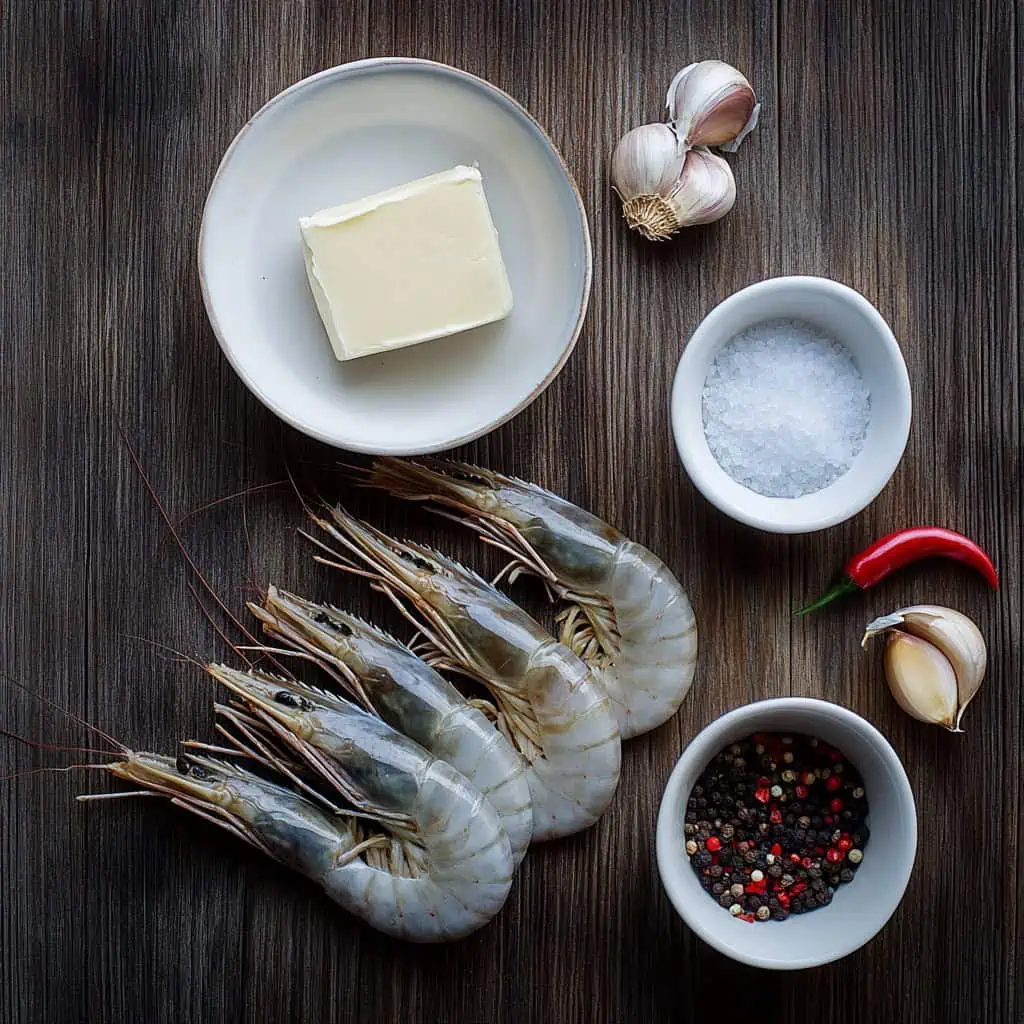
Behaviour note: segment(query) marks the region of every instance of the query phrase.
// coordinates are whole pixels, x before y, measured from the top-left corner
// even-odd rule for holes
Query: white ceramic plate
[[[204,301],[220,345],[243,381],[264,404],[296,428],[327,443],[359,452],[409,454],[442,450],[478,437],[515,415],[540,394],[565,364],[579,335],[589,298],[592,260],[586,214],[573,179],[550,140],[522,107],[497,88],[465,72],[419,59],[378,58],[331,68],[293,85],[266,104],[238,134],[222,160],[206,202],[198,249]],[[460,164],[479,165],[516,304],[508,320],[396,352],[340,363],[334,358],[305,279],[298,217]]]

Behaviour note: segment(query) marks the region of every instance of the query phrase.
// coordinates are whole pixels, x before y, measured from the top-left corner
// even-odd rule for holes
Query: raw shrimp
[[[426,638],[418,649],[436,667],[457,671],[479,681],[490,691],[498,708],[498,724],[528,762],[527,777],[533,802],[533,840],[546,840],[577,832],[595,823],[609,803],[617,786],[620,764],[620,736],[609,700],[593,679],[585,664],[501,592],[458,563],[419,545],[396,541],[335,507],[331,511],[332,522],[314,516],[314,521],[373,570],[369,574],[344,561],[321,560],[345,570],[371,576]]]
[[[530,791],[522,757],[500,731],[449,682],[401,643],[363,620],[328,605],[317,604],[270,586],[262,606],[250,602],[249,609],[259,618],[268,634],[338,670],[335,678],[356,697],[365,697],[373,709],[387,722],[462,773],[493,804],[509,836],[515,863],[522,861],[534,830]]]
[[[448,766],[416,750],[399,747],[389,752],[385,742],[380,752],[397,754],[383,761],[362,750],[363,762],[358,774],[367,793],[410,816],[422,861],[416,864],[403,856],[401,843],[381,833],[364,838],[365,818],[327,813],[306,797],[227,761],[189,754],[176,759],[159,754],[127,752],[123,759],[103,766],[117,777],[172,799],[174,803],[227,829],[274,859],[316,882],[336,902],[383,933],[414,942],[434,942],[464,937],[495,917],[507,898],[513,870],[507,838],[491,806]],[[281,711],[295,710],[283,703]]]
[[[697,651],[697,630],[694,614],[686,592],[665,564],[646,548],[626,538],[604,521],[538,486],[463,463],[426,459],[419,463],[384,457],[375,461],[368,475],[369,483],[404,499],[433,502],[456,511],[454,518],[478,530],[482,538],[512,555],[510,581],[522,572],[538,575],[552,593],[569,604],[559,615],[562,642],[583,658],[612,700],[623,739],[635,736],[661,725],[677,711],[693,680]]]

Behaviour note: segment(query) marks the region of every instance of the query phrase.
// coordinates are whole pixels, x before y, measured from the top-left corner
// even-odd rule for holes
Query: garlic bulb
[[[722,217],[731,210],[736,198],[735,182],[731,169],[725,160],[701,147],[684,154],[673,131],[668,125],[652,124],[631,131],[620,142],[613,156],[612,167],[613,184],[623,201],[623,214],[630,227],[653,241],[666,240],[683,227],[709,223]]]
[[[672,190],[683,169],[685,151],[673,129],[663,122],[641,126],[630,131],[620,140],[613,154],[611,172],[613,185],[624,202],[643,196],[661,196]]]
[[[687,154],[682,173],[676,187],[667,198],[679,227],[710,223],[726,215],[733,207],[736,197],[736,184],[731,167],[723,158],[703,148],[694,148]]]
[[[901,706],[915,717],[921,717],[904,704],[905,699],[917,707],[928,706],[936,717],[920,719],[940,724],[954,732],[960,732],[960,722],[967,705],[980,688],[987,667],[987,648],[981,632],[973,621],[956,610],[940,606],[920,605],[902,609],[868,623],[862,642],[865,647],[870,638],[884,633],[889,634],[886,650],[886,674],[890,687]],[[952,708],[949,708],[949,678],[953,679]]]
[[[716,146],[727,152],[735,151],[749,132],[756,126],[760,109],[749,81],[736,69],[722,61],[708,60],[689,65],[677,74],[669,87],[666,99],[669,120],[686,146]]]

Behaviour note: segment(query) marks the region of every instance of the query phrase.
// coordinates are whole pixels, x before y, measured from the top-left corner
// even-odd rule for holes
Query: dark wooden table
[[[343,488],[329,452],[283,428],[245,389],[220,354],[203,310],[194,257],[202,203],[220,155],[243,122],[278,90],[313,71],[370,54],[424,55],[482,75],[519,98],[550,131],[579,182],[592,223],[596,281],[586,329],[566,371],[529,410],[460,454],[549,485],[662,554],[689,589],[703,633],[698,679],[676,719],[625,748],[621,786],[611,808],[592,832],[530,853],[501,917],[467,942],[415,949],[379,937],[231,838],[156,800],[76,805],[75,793],[115,788],[96,773],[28,775],[0,786],[0,1018],[4,1021],[602,1021],[1013,1022],[1024,1015],[1017,965],[1024,913],[1021,885],[1021,409],[1018,113],[1024,16],[1010,1],[963,3],[632,2],[257,2],[8,0],[2,10],[0,377],[0,669],[28,688],[139,748],[171,749],[179,737],[211,737],[211,682],[152,642],[205,658],[227,653],[188,591],[192,579],[130,460],[118,427],[133,444],[197,563],[237,609],[253,584],[287,580],[396,625],[383,603],[317,569],[294,531],[302,515],[287,488],[272,488],[183,517],[215,499],[282,478],[286,461],[326,490]],[[797,975],[764,974],[733,964],[694,939],[672,911],[654,870],[653,829],[661,789],[680,749],[710,719],[749,699],[792,693],[825,697],[854,708],[882,728],[904,760],[918,800],[922,846],[903,905],[877,940],[839,964]],[[673,452],[666,409],[672,373],[688,333],[714,304],[745,284],[784,272],[826,274],[862,291],[891,323],[908,360],[916,412],[905,460],[880,499],[850,523],[814,537],[764,536],[726,521],[693,492]],[[625,129],[658,117],[666,83],[683,63],[711,56],[748,72],[763,102],[762,124],[733,160],[741,198],[727,220],[659,247],[626,231],[606,175],[611,148]],[[990,642],[991,673],[958,738],[907,719],[887,695],[878,660],[857,648],[868,617],[920,600],[954,604],[977,619]],[[963,529],[993,552],[1004,579],[995,597],[965,571],[923,566],[813,621],[793,620],[790,609],[828,581],[847,553],[894,527],[925,521]],[[3,689],[3,727],[48,744],[87,744],[87,732],[8,682]],[[391,502],[367,500],[357,506],[385,527],[430,540],[486,570],[496,567],[468,537]],[[75,755],[2,742],[4,774],[74,762]]]

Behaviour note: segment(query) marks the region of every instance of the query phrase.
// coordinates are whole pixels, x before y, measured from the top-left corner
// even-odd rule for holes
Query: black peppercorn
[[[689,860],[703,888],[742,920],[760,921],[771,915],[777,920],[813,910],[830,902],[834,888],[852,881],[869,835],[864,822],[868,809],[862,782],[853,765],[843,765],[835,748],[802,735],[761,734],[739,741],[717,753],[692,789],[685,812],[686,837],[694,851]],[[847,856],[837,863],[828,861],[826,855],[838,846]],[[792,895],[781,906],[778,897],[785,889]],[[705,845],[713,835],[713,851]]]

